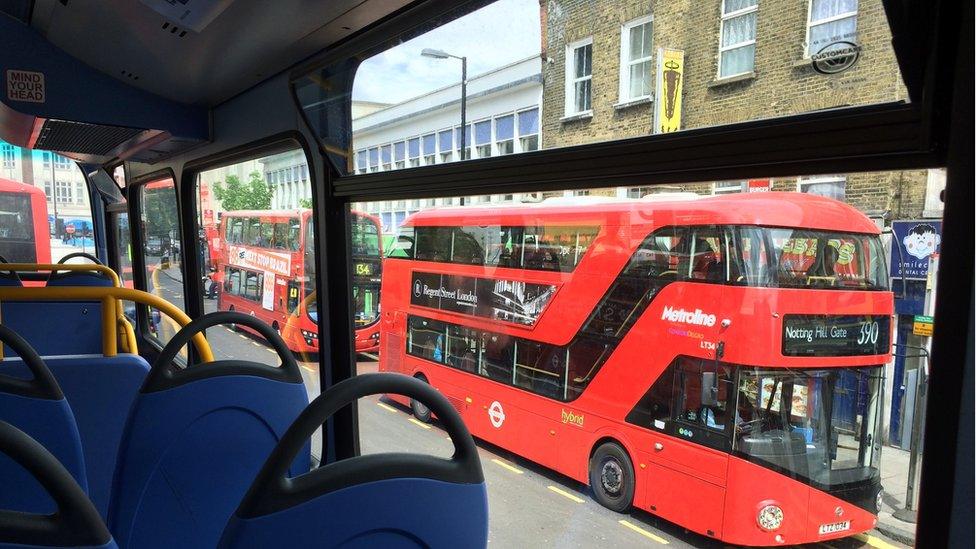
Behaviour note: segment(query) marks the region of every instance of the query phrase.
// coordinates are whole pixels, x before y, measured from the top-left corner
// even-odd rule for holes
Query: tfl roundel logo
[[[492,425],[496,428],[500,428],[503,424],[506,416],[505,415],[501,404],[497,400],[492,402],[488,410],[488,414]]]

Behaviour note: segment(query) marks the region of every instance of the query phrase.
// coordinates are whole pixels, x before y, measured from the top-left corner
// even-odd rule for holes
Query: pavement
[[[882,483],[884,490],[882,509],[878,516],[877,530],[884,535],[889,538],[908,545],[915,545],[916,523],[903,521],[893,515],[896,511],[904,509],[907,497],[909,458],[909,452],[892,446],[885,446],[882,450],[880,463]],[[921,470],[921,459],[916,470],[916,501],[918,476]]]

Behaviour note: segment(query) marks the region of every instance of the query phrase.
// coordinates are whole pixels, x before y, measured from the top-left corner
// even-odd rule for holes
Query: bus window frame
[[[127,199],[130,228],[130,238],[133,248],[132,266],[133,270],[133,283],[136,288],[149,290],[149,278],[146,261],[146,242],[141,228],[144,187],[151,183],[167,179],[173,180],[178,219],[177,230],[180,241],[181,271],[183,282],[184,310],[191,318],[195,318],[190,309],[189,289],[191,285],[188,280],[186,259],[188,252],[187,245],[184,241],[184,225],[183,221],[184,211],[180,191],[180,184],[175,171],[170,168],[163,168],[136,177],[128,181],[124,190]],[[141,354],[147,351],[154,361],[164,345],[158,338],[149,332],[149,314],[148,305],[136,304],[138,327],[136,333]],[[195,352],[190,345],[188,357],[177,355],[176,361],[183,365],[194,362]]]
[[[352,271],[350,231],[346,222],[349,200],[330,193],[336,175],[316,140],[297,130],[285,130],[241,144],[237,144],[191,160],[182,165],[181,180],[193,183],[180,186],[180,206],[194,215],[180,217],[186,233],[197,234],[201,228],[196,214],[199,210],[197,187],[198,176],[203,172],[257,158],[300,149],[307,162],[312,204],[310,218],[315,234],[314,251],[317,264],[315,285],[327,290],[316,292],[315,305],[317,311],[330,311],[317,317],[319,349],[316,359],[321,368],[320,389],[323,393],[328,387],[356,374],[355,326],[352,320]],[[326,453],[320,459],[325,463],[360,455],[357,414],[358,403],[354,402],[335,413],[322,430],[322,446]],[[185,284],[187,315],[196,319],[204,312],[204,288],[201,280],[199,284]],[[201,272],[198,262],[200,242],[195,239],[190,244],[193,253],[187,253],[183,263],[187,272]],[[344,242],[343,253],[327,253],[326,242],[331,243]],[[289,83],[289,93],[294,98],[294,87]],[[344,325],[346,337],[335,337],[343,332]],[[349,428],[336,428],[338,424]]]

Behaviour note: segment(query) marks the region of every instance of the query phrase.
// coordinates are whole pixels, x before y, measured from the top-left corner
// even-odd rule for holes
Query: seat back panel
[[[0,304],[0,317],[5,325],[18,333],[42,356],[93,354],[102,354],[101,318],[102,304],[98,302],[56,302],[52,301],[34,302],[27,301],[17,302],[10,301]]]
[[[0,419],[14,426],[33,438],[52,454],[74,478],[83,491],[87,491],[87,478],[79,433],[72,410],[65,399],[53,400],[28,397],[0,392]],[[47,492],[30,473],[5,455],[0,454],[0,509],[19,511],[38,514],[50,514],[57,510],[56,505]],[[21,360],[11,366],[9,359],[0,362],[0,373],[18,377],[29,372]]]
[[[234,375],[204,379],[161,391],[139,394],[130,416],[120,453],[109,526],[121,547],[215,547],[224,527],[264,462],[287,428],[309,402],[302,383],[285,383],[252,376]],[[310,453],[307,449],[294,464],[295,474],[309,470]]]
[[[396,478],[356,485],[331,492],[285,510],[249,519],[234,516],[223,533],[219,547],[225,549],[256,548],[278,546],[296,549],[318,547],[460,547],[487,538],[488,523],[487,492],[484,484],[454,483],[423,478]]]
[[[114,357],[98,355],[55,357],[46,357],[45,362],[61,388],[74,416],[80,439],[86,473],[88,492],[100,515],[106,517],[118,450],[127,416],[137,393],[149,371],[148,363],[137,355],[121,354]],[[20,360],[10,358],[11,367]]]

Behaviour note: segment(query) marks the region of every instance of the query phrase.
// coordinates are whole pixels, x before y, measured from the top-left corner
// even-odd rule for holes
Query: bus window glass
[[[484,376],[503,383],[511,383],[514,363],[514,353],[517,340],[504,334],[490,333],[483,333],[482,338],[482,358],[480,369]]]
[[[416,242],[415,259],[420,260],[440,262],[449,262],[453,238],[453,227],[416,227]]]
[[[171,178],[147,182],[139,186],[140,223],[145,257],[146,278],[149,283],[149,290],[185,311],[184,287],[183,283],[185,274],[182,268],[181,253],[182,248],[177,205],[177,190]],[[155,335],[163,345],[167,343],[175,334],[179,326],[163,314]],[[152,309],[150,318],[159,317],[160,313]]]
[[[284,250],[290,249],[289,226],[288,222],[278,222],[273,224],[273,230],[274,248]]]
[[[304,152],[297,148],[205,170],[198,174],[195,182],[196,216],[201,254],[200,271],[194,278],[200,285],[204,311],[234,311],[255,317],[276,330],[299,363],[305,388],[310,400],[319,395],[321,383],[318,355],[318,315],[316,311],[314,225],[310,200],[312,195]],[[265,340],[248,328],[240,325],[211,327],[206,331],[216,358],[250,360],[277,366],[281,361]],[[318,432],[312,439],[313,462],[321,457],[321,438]],[[372,300],[378,308],[378,297]]]
[[[623,0],[604,0],[598,9],[609,16],[594,18],[594,6],[559,0],[540,5],[532,0],[499,0],[456,19],[446,18],[425,34],[405,33],[389,49],[376,48],[362,63],[322,67],[295,81],[296,94],[306,115],[341,174],[357,174],[400,169],[674,132],[825,110],[906,101],[908,97],[892,47],[892,37],[883,5],[873,2],[808,0],[801,5],[766,5],[756,0],[719,2],[711,12],[700,8],[676,18],[674,2],[636,4]],[[467,110],[466,153],[461,155],[461,61],[467,66],[467,92],[490,104]],[[351,99],[353,116],[343,124],[322,113]],[[409,162],[391,163],[384,152],[409,140]],[[817,183],[824,195],[835,196],[842,186]],[[770,51],[761,46],[770,40],[783,46]],[[349,80],[353,81],[351,98],[343,95]],[[684,42],[680,36],[702,38]]]
[[[729,414],[729,402],[731,378],[731,369],[723,364],[716,369],[714,362],[697,359],[680,358],[675,371],[675,388],[678,397],[674,418],[684,422],[716,431],[728,431]],[[706,371],[714,376],[710,379],[705,377]],[[706,393],[710,394],[711,399],[705,400]]]
[[[446,330],[446,324],[436,321],[415,317],[410,319],[408,329],[407,352],[415,356],[438,362],[444,362]]]
[[[132,258],[132,252],[131,235],[129,221],[129,216],[127,212],[120,212],[115,214],[116,218],[115,229],[115,240],[117,247],[115,251],[119,262],[120,272],[117,273],[122,281],[124,286],[133,288]]]
[[[447,364],[458,369],[473,373],[478,373],[478,362],[480,339],[479,331],[453,325],[448,328],[446,359]]]
[[[821,231],[781,229],[769,229],[770,246],[777,266],[776,284],[781,287],[859,288],[883,290],[888,288],[885,254],[877,236],[836,233]]]
[[[74,161],[53,153],[22,148],[0,141],[0,233],[0,257],[10,263],[55,263],[68,254],[76,252],[96,253],[88,185],[83,174]]]
[[[392,240],[391,248],[388,251],[386,257],[399,258],[414,258],[415,242],[415,232],[413,226],[402,226]]]
[[[637,449],[630,456],[635,490],[645,481],[650,491],[632,502],[637,508],[698,530],[679,540],[691,546],[706,544],[707,530],[723,533],[729,509],[755,509],[756,493],[735,487],[717,491],[706,475],[735,474],[764,480],[764,495],[824,503],[824,515],[800,505],[791,509],[799,524],[836,524],[852,518],[851,534],[870,530],[880,489],[898,488],[875,473],[900,466],[880,449],[896,437],[909,442],[912,397],[893,389],[915,386],[924,361],[897,357],[925,341],[914,335],[916,314],[896,314],[896,307],[924,311],[925,278],[915,278],[937,248],[939,222],[925,219],[892,224],[891,234],[884,233],[885,208],[896,207],[872,194],[880,186],[908,181],[900,211],[923,216],[921,196],[936,186],[926,172],[835,174],[846,181],[846,202],[796,190],[806,179],[779,177],[731,185],[725,180],[671,185],[583,189],[351,203],[350,210],[379,218],[390,254],[383,263],[379,311],[379,353],[358,356],[357,372],[394,372],[420,378],[442,393],[459,412],[484,452],[488,487],[503,495],[491,504],[513,513],[524,512],[508,488],[510,464],[527,476],[540,467],[581,480],[586,486],[553,484],[553,475],[539,478],[584,500],[602,502],[619,469],[593,469],[602,443],[615,436],[627,437]],[[357,409],[363,453],[412,449],[451,455],[438,420],[415,401],[387,395]],[[493,545],[535,546],[558,515],[552,514],[546,528],[492,529]],[[818,248],[838,251],[824,263],[833,267],[833,283],[816,268]],[[906,272],[904,298],[886,289],[897,268]],[[684,505],[696,513],[668,515],[665,506]],[[755,530],[755,510],[734,519]],[[580,533],[579,545],[596,545],[601,540]],[[652,532],[656,523],[646,519],[640,527]],[[748,543],[776,542],[758,535]],[[762,193],[746,192],[750,185],[765,187]],[[856,513],[868,526],[853,527]],[[842,504],[845,517],[836,519],[836,506]],[[803,542],[817,543],[816,529]]]
[[[452,237],[452,246],[451,261],[457,263],[480,265],[484,263],[486,246],[490,239],[490,235],[499,233],[497,227],[470,227],[455,227]]]
[[[737,450],[749,459],[780,467],[810,484],[828,487],[857,484],[876,479],[879,474],[875,444],[880,416],[882,378],[880,368],[849,368],[801,371],[742,368],[739,377],[735,444]],[[860,413],[852,418],[844,409],[850,405]]]

